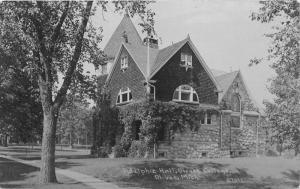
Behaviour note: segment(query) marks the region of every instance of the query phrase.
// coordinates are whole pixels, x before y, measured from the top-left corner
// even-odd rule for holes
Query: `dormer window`
[[[127,56],[123,56],[121,59],[121,70],[124,71],[128,68],[128,57]]]
[[[109,74],[108,73],[107,64],[103,64],[102,66],[101,64],[101,75]]]
[[[118,104],[126,103],[132,101],[132,94],[130,89],[128,88],[124,88],[126,89],[120,89],[119,94],[118,92],[117,103]]]
[[[192,55],[187,53],[181,53],[181,63],[180,65],[187,68],[191,68],[192,66]]]
[[[177,87],[173,95],[173,100],[175,101],[192,102],[198,103],[199,101],[198,96],[196,92],[191,86],[187,85],[182,85],[178,87]]]

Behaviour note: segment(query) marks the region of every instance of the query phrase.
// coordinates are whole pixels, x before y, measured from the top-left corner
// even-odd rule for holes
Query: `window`
[[[101,75],[104,75],[108,73],[107,66],[107,64],[103,64],[102,66],[101,64]]]
[[[181,65],[184,66],[188,67],[192,67],[192,55],[185,53],[181,53]]]
[[[174,91],[173,98],[174,101],[178,101],[191,102],[197,102],[199,101],[198,96],[195,90],[191,87],[187,85],[182,85],[180,86]]]
[[[205,124],[205,114],[201,114],[200,122],[201,124]]]
[[[240,99],[238,95],[233,95],[232,100],[232,111],[236,112],[240,112],[240,107],[241,109],[240,104]]]
[[[200,118],[200,122],[202,125],[207,124],[205,125],[210,125],[216,122],[215,121],[214,119],[217,119],[215,118],[215,114],[209,113],[205,113],[201,114]]]
[[[123,56],[121,59],[121,69],[122,71],[126,69],[127,67],[128,69],[128,57],[127,56]]]
[[[232,124],[231,124],[233,128],[240,128],[240,116],[233,116],[231,117],[232,119]]]
[[[210,113],[209,113],[207,114],[206,115],[206,123],[208,124],[212,124],[212,117]]]
[[[128,88],[125,90],[121,89],[118,95],[117,100],[117,104],[124,103],[132,101],[132,94],[130,89]]]

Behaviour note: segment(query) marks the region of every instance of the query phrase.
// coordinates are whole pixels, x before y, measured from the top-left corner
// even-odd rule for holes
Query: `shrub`
[[[126,157],[127,155],[126,151],[125,151],[121,145],[116,145],[113,149],[114,157],[118,158],[119,157]]]
[[[132,142],[129,150],[129,154],[128,156],[132,158],[143,158],[145,155],[148,149],[146,144],[142,141],[136,141],[136,140]]]

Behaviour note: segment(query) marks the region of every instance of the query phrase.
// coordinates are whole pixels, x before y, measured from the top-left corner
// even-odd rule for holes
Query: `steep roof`
[[[148,58],[148,46],[144,45],[137,31],[128,14],[125,14],[121,22],[117,28],[108,42],[104,49],[104,53],[108,55],[110,58],[114,58],[114,64],[111,72],[107,79],[109,79],[121,50],[122,47],[125,47],[134,60],[137,65],[145,77],[147,79],[147,63],[149,58],[150,70],[149,69],[150,78],[154,76],[166,63],[175,53],[187,43],[188,43],[198,59],[200,63],[207,73],[219,92],[221,90],[215,78],[191,40],[189,35],[185,39],[178,42],[162,49],[149,48],[149,56]],[[122,38],[125,30],[128,38],[128,42],[126,44]]]
[[[226,72],[221,70],[213,69],[212,68],[210,69],[212,73],[215,77],[228,73]]]
[[[133,45],[126,43],[124,43],[124,45],[129,53],[132,57],[146,78],[147,74],[147,67],[148,51],[148,47],[144,45],[138,46]],[[159,54],[159,49],[149,48],[149,57],[150,69],[155,63],[155,62],[158,52]]]
[[[222,90],[223,91],[219,93],[219,101],[221,101],[226,93],[239,72],[240,71],[234,71],[232,72],[223,74],[215,77],[218,83]]]
[[[142,40],[137,31],[128,14],[125,14],[122,20],[110,38],[108,42],[104,48],[104,53],[110,58],[114,58],[117,53],[120,46],[124,40],[122,37],[124,35],[124,31],[125,31],[128,38],[129,43],[133,45],[138,46],[142,44]]]
[[[162,49],[158,52],[155,63],[152,66],[151,73],[153,73],[157,70],[160,69],[161,66],[173,55],[187,42],[187,39],[185,39],[183,40],[178,42]]]

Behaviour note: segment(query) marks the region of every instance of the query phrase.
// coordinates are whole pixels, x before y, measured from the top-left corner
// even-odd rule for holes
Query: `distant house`
[[[149,93],[152,100],[157,101],[182,103],[196,106],[205,111],[200,121],[201,129],[196,132],[188,131],[184,133],[178,133],[173,136],[170,142],[166,142],[167,134],[163,134],[164,136],[159,143],[158,148],[158,156],[184,158],[219,157],[234,155],[252,155],[263,150],[265,143],[264,134],[260,126],[261,114],[247,87],[240,71],[236,71],[228,73],[211,70],[204,61],[191,39],[189,35],[184,39],[167,47],[160,49],[158,45],[158,41],[152,38],[146,38],[142,40],[137,31],[129,16],[125,14],[121,22],[118,26],[105,47],[104,52],[108,58],[107,64],[101,66],[99,80],[109,88],[111,99],[111,105],[121,107],[137,101],[144,100]]]

